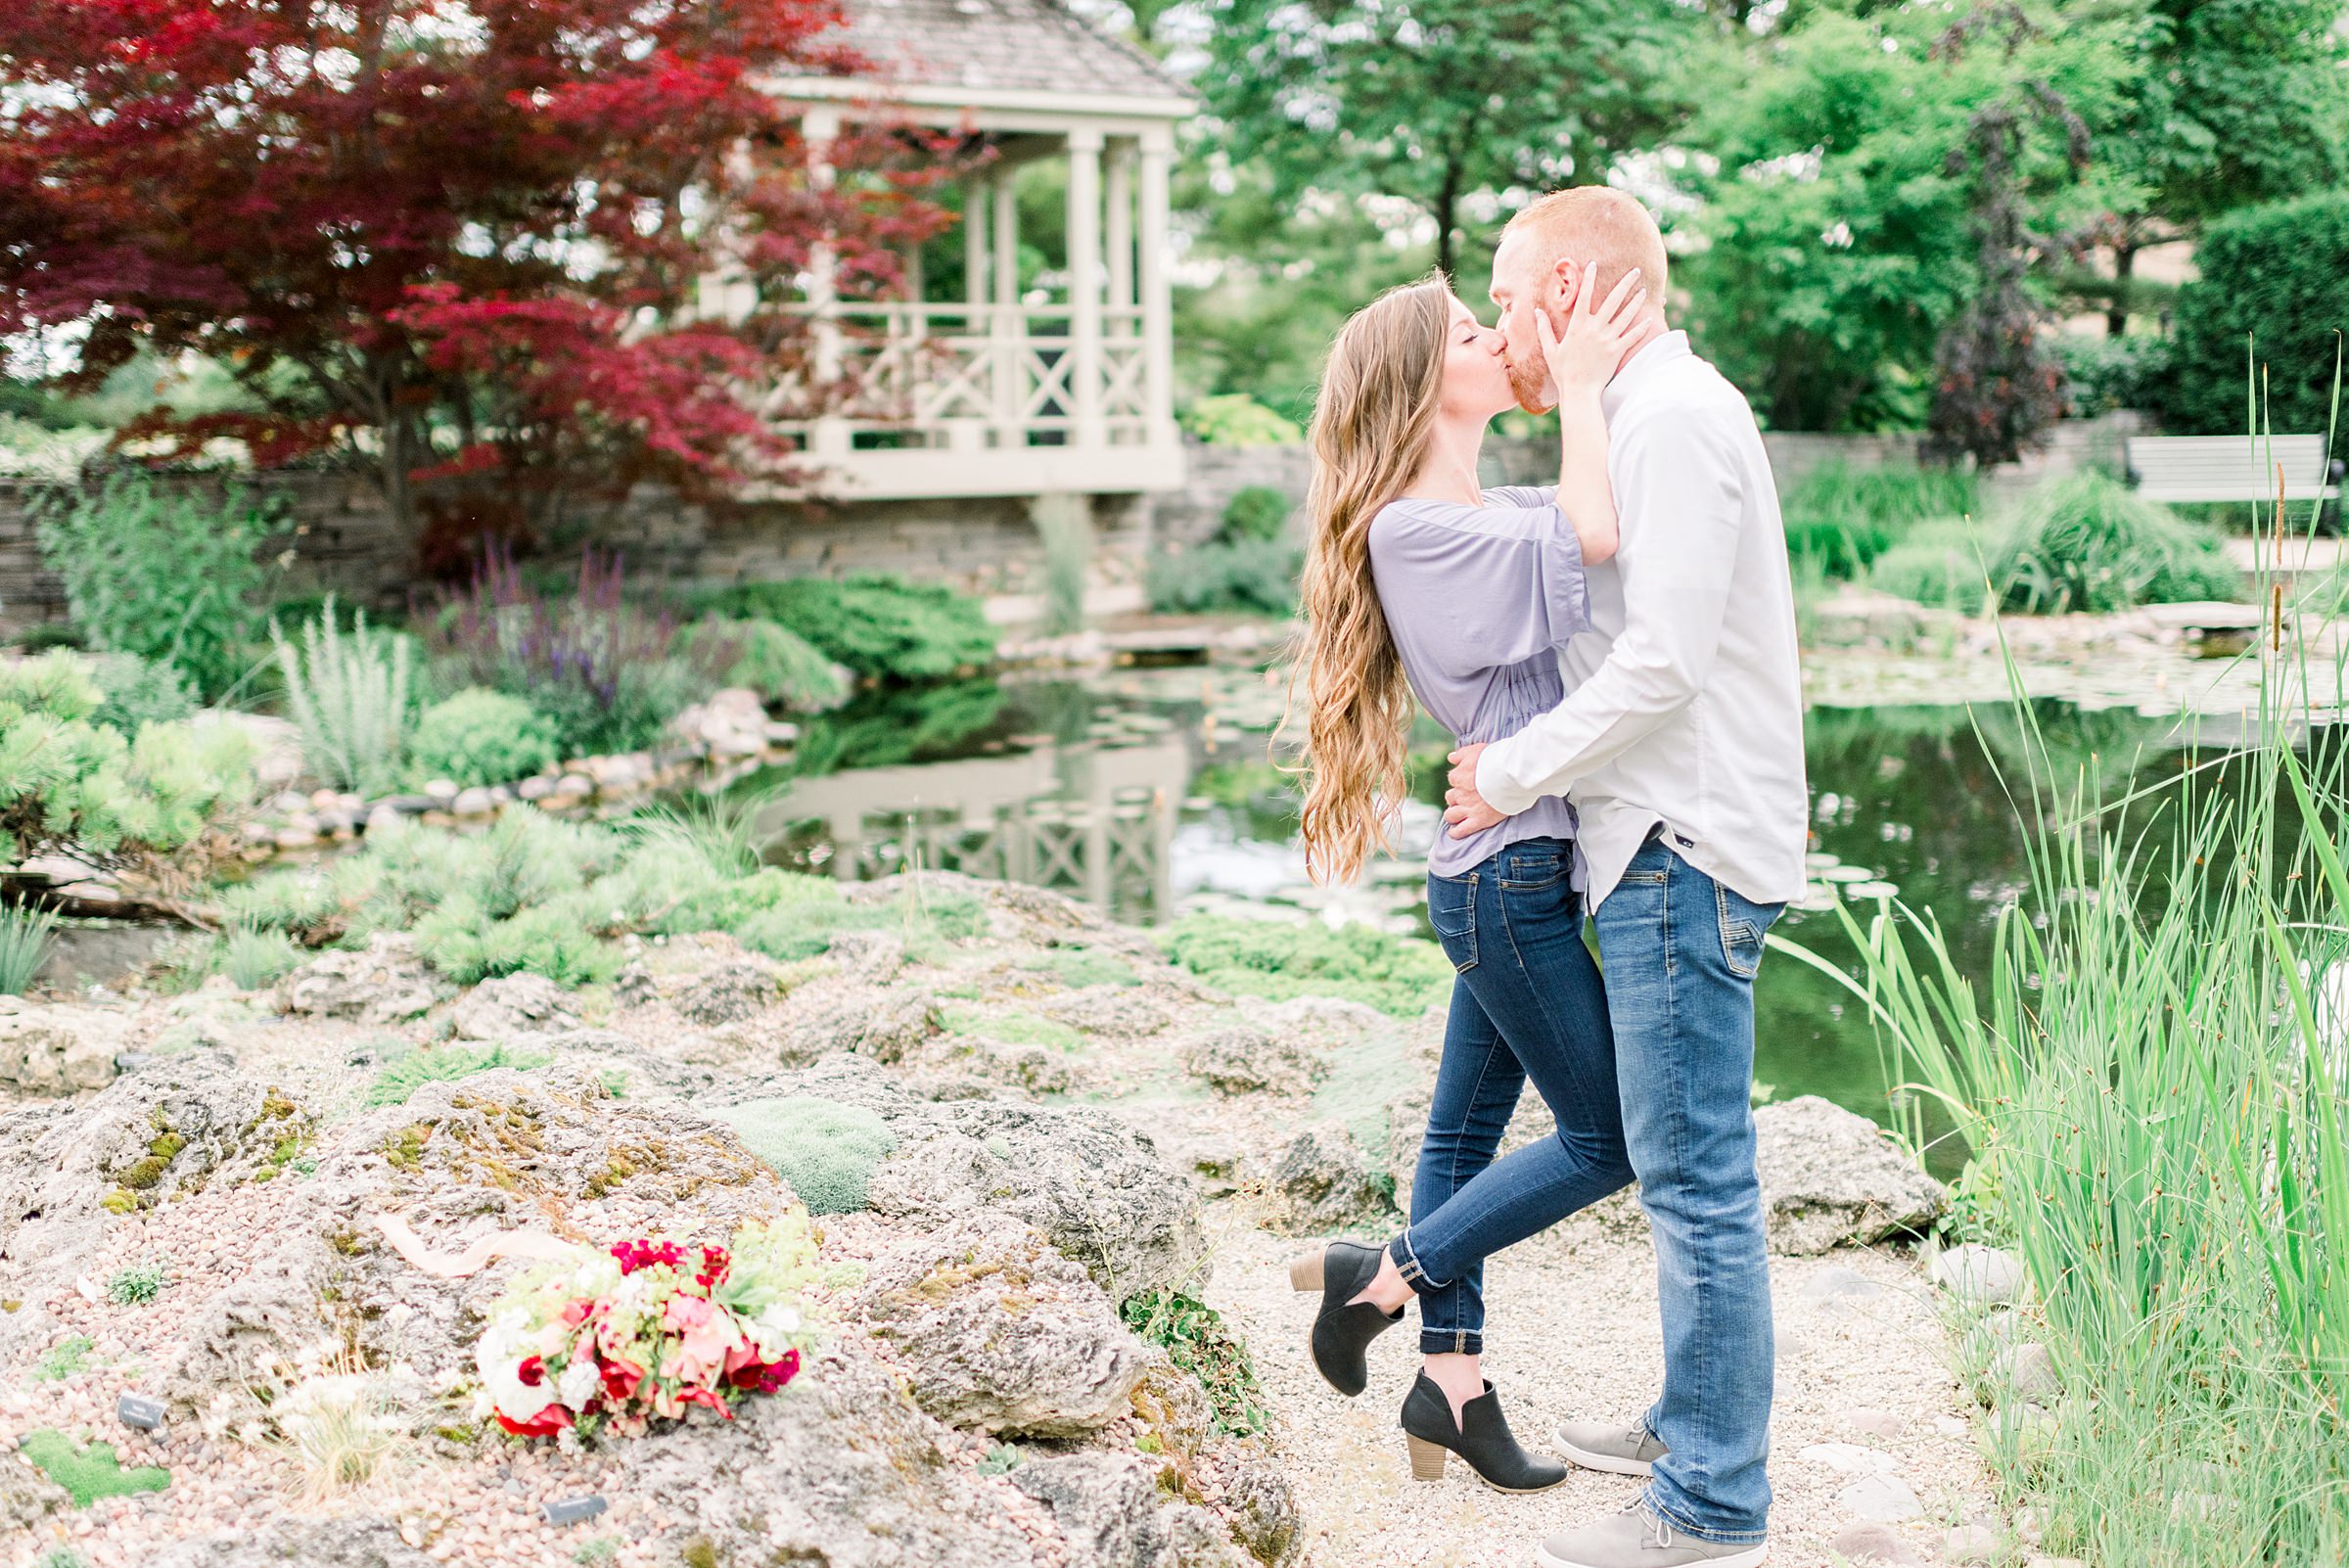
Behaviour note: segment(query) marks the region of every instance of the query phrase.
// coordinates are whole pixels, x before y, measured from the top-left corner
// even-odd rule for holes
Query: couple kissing
[[[1627,1507],[1539,1543],[1540,1568],[1746,1568],[1766,1558],[1773,1333],[1751,1110],[1755,981],[1769,926],[1803,886],[1808,812],[1794,611],[1778,501],[1748,402],[1667,323],[1667,252],[1648,211],[1621,191],[1578,187],[1540,198],[1508,223],[1493,259],[1490,329],[1437,278],[1391,291],[1353,316],[1334,343],[1313,413],[1310,542],[1304,577],[1306,772],[1303,835],[1317,879],[1350,880],[1391,839],[1414,702],[1455,737],[1443,828],[1428,856],[1428,919],[1458,973],[1405,1228],[1382,1247],[1337,1241],[1292,1265],[1292,1284],[1320,1298],[1310,1335],[1314,1365],[1342,1395],[1364,1390],[1369,1344],[1417,1303],[1423,1364],[1400,1413],[1414,1475],[1433,1481],[1455,1456],[1496,1489],[1529,1493],[1559,1484],[1571,1464],[1641,1479]],[[1634,1181],[1654,1236],[1666,1369],[1643,1412],[1558,1411],[1554,1459],[1519,1444],[1484,1372],[1483,1262]],[[1486,426],[1510,407],[1556,414],[1557,484],[1484,489],[1477,475]],[[1528,1080],[1555,1118],[1556,1133],[1497,1157],[1504,1131]]]

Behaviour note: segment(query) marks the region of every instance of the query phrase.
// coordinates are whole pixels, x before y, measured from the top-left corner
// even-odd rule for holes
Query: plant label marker
[[[166,1407],[161,1402],[126,1393],[118,1396],[115,1412],[118,1420],[132,1429],[151,1431],[159,1429],[163,1423],[166,1413]]]
[[[608,1506],[605,1499],[596,1493],[555,1500],[542,1505],[542,1517],[549,1526],[565,1527],[580,1523],[598,1516],[605,1512]]]

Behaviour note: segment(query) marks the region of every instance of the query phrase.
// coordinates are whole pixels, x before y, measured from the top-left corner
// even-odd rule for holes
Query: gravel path
[[[1936,1560],[1945,1531],[1982,1511],[1987,1490],[1962,1412],[1968,1406],[1942,1354],[1942,1323],[1922,1274],[1907,1257],[1846,1249],[1821,1258],[1772,1258],[1778,1357],[1773,1446],[1773,1564],[1824,1564],[1838,1536],[1876,1517],[1924,1560]],[[1370,1388],[1357,1401],[1342,1399],[1315,1375],[1303,1346],[1311,1308],[1288,1288],[1283,1264],[1304,1245],[1267,1233],[1222,1205],[1211,1304],[1223,1311],[1252,1346],[1276,1418],[1275,1442],[1310,1519],[1312,1563],[1527,1567],[1542,1536],[1621,1506],[1635,1492],[1628,1479],[1578,1470],[1548,1493],[1515,1498],[1483,1487],[1455,1460],[1438,1485],[1411,1482],[1395,1417],[1417,1360],[1402,1329],[1372,1349]],[[1558,1418],[1635,1413],[1651,1400],[1662,1371],[1652,1252],[1581,1219],[1519,1247],[1488,1268],[1489,1347],[1486,1363],[1522,1441],[1541,1449]],[[1868,1479],[1877,1470],[1912,1495],[1914,1515],[1900,1520],[1901,1490]]]

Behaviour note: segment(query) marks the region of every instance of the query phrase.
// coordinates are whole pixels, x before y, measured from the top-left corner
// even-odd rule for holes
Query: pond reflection
[[[1352,890],[1317,890],[1304,875],[1293,780],[1266,759],[1266,738],[1280,710],[1280,689],[1258,670],[1126,671],[1097,681],[986,682],[879,694],[808,723],[795,761],[742,786],[770,793],[760,812],[776,863],[860,880],[917,865],[1053,887],[1143,925],[1237,903],[1290,907],[1300,918],[1363,919],[1425,935],[1421,857],[1439,823],[1446,737],[1431,729],[1413,737],[1413,802],[1401,823],[1402,849]],[[2034,743],[2046,749],[2046,777],[2098,779],[2103,790],[2175,778],[2185,765],[2176,720],[2041,703],[2027,722],[2011,708],[1913,707],[1812,711],[1806,737],[1813,804],[1811,895],[1781,920],[1777,933],[1850,971],[1855,959],[1833,902],[1840,898],[1865,919],[1882,897],[1933,913],[1968,975],[1986,977],[1998,914],[2030,885],[2019,808],[2036,810],[2025,784]],[[1875,1040],[1859,1007],[1831,979],[1783,954],[1762,969],[1756,1077],[1781,1097],[1814,1092],[1884,1120],[1889,1114]]]

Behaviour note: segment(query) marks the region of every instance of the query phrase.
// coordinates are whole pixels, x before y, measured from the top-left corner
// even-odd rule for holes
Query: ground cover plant
[[[1193,914],[1172,924],[1160,934],[1160,942],[1172,960],[1196,974],[1209,985],[1232,994],[1279,999],[1307,994],[1337,996],[1359,1001],[1399,1017],[1412,1017],[1449,997],[1455,969],[1434,943],[1388,934],[1359,923],[1333,929],[1315,922],[1290,923]]]
[[[1164,1287],[1129,1297],[1121,1305],[1121,1315],[1137,1336],[1166,1350],[1175,1365],[1195,1378],[1208,1395],[1219,1427],[1236,1436],[1253,1436],[1269,1430],[1271,1420],[1251,1356],[1244,1342],[1225,1325],[1220,1313],[1187,1293]]]

